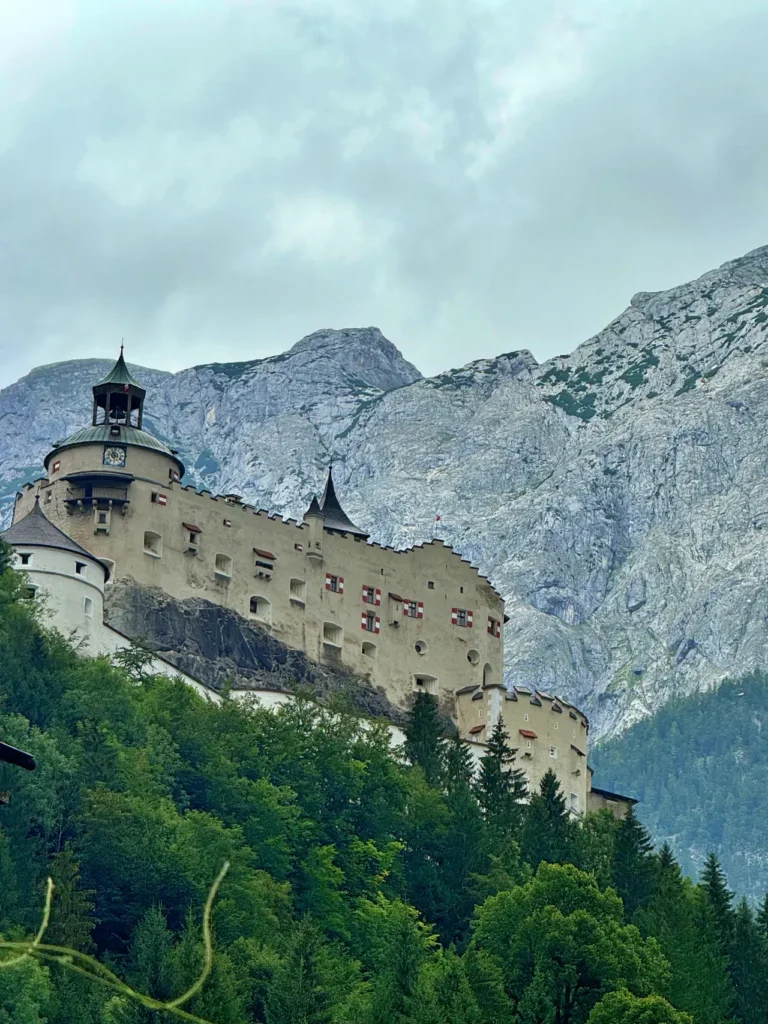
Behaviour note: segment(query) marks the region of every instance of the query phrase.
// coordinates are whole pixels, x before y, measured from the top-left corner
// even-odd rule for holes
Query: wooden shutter
[[[457,624],[458,613],[458,609],[454,607],[453,609],[452,607],[452,613],[451,620],[453,625]]]
[[[417,618],[422,619],[423,617],[423,611],[424,607],[423,602],[419,601],[418,603],[417,612]]]
[[[376,588],[375,593],[375,605],[380,607],[381,603],[381,590]]]
[[[467,610],[467,627],[472,628],[473,624],[473,610]]]

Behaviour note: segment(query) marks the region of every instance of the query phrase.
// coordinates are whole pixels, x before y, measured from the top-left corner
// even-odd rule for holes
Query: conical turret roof
[[[318,502],[316,495],[313,495],[310,505],[305,514],[305,518],[312,515],[321,517],[325,516]]]
[[[107,385],[129,386],[144,391],[142,387],[135,379],[130,372],[124,359],[123,346],[121,346],[120,354],[116,362],[104,379],[98,382],[95,386],[100,387]]]
[[[46,517],[37,498],[33,507],[28,514],[0,534],[0,538],[15,547],[32,546],[63,550],[98,563],[108,572],[108,567],[92,554],[63,532]]]
[[[364,538],[368,538],[369,534],[357,527],[349,518],[341,506],[336,493],[332,475],[332,467],[329,467],[328,475],[322,498],[320,502],[320,508],[325,517],[324,529],[349,533]]]

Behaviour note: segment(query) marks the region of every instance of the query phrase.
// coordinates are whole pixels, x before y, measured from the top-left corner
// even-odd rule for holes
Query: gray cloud
[[[246,359],[278,352],[317,327],[377,324],[425,373],[525,346],[541,358],[568,350],[622,309],[634,291],[667,287],[768,241],[768,63],[764,58],[768,13],[762,0],[539,0],[115,0],[29,0],[0,12],[0,272],[0,386],[43,361],[110,353],[125,335],[131,360],[171,369],[215,359]]]

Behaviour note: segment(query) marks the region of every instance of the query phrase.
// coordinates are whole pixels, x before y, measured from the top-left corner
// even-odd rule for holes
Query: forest
[[[768,819],[766,815],[768,795],[768,746],[764,732],[768,733],[768,674],[758,673],[722,683],[718,689],[671,701],[653,716],[638,723],[618,737],[597,746],[590,758],[603,785],[639,798],[638,815],[656,838],[669,841],[686,874],[696,875],[710,850],[716,852],[733,888],[756,905],[768,887]]]
[[[146,655],[137,647],[115,662],[84,657],[69,639],[50,631],[0,548],[0,738],[35,755],[36,771],[0,766],[0,787],[9,797],[0,807],[0,1024],[139,1024],[184,1019],[226,1024],[754,1024],[765,1021],[768,1002],[768,903],[736,901],[716,855],[709,855],[696,882],[685,876],[669,846],[654,850],[647,830],[633,814],[619,822],[607,812],[571,819],[553,773],[544,778],[539,792],[527,794],[502,727],[495,728],[479,775],[473,776],[466,749],[448,730],[429,694],[416,697],[403,750],[392,750],[386,723],[361,723],[342,706],[322,708],[305,699],[274,713],[228,699],[213,705],[181,682],[148,674]],[[213,947],[212,968],[203,985],[181,1004],[204,965],[208,919]],[[225,863],[229,865],[208,914],[205,903]],[[53,901],[47,904],[47,878],[53,879]]]

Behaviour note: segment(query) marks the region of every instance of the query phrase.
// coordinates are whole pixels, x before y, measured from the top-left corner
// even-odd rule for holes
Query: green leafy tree
[[[485,813],[489,826],[502,836],[509,837],[518,831],[522,821],[524,801],[527,797],[528,789],[524,773],[514,766],[515,754],[509,743],[509,737],[500,715],[490,735],[484,756],[481,761],[477,790],[479,801]]]
[[[693,1018],[689,1014],[677,1010],[663,997],[656,995],[639,998],[624,989],[620,991],[608,993],[593,1009],[588,1019],[588,1024],[694,1024]]]
[[[31,958],[13,967],[0,970],[0,1024],[47,1024],[48,1018],[47,1013],[51,998],[51,989],[49,971]]]
[[[435,786],[440,780],[442,767],[441,748],[444,732],[443,724],[440,717],[436,697],[424,691],[420,691],[416,695],[406,726],[405,754],[411,763],[421,768],[427,781]]]
[[[613,891],[601,892],[593,877],[572,866],[541,863],[535,878],[524,886],[491,897],[477,912],[470,952],[483,955],[494,966],[508,1002],[508,1012],[516,1012],[522,1019],[581,1024],[606,992],[623,987],[640,997],[661,991],[668,980],[668,967],[654,938],[643,940],[636,927],[622,924],[622,903]],[[481,992],[477,998],[481,1005],[487,1000]]]
[[[539,793],[534,793],[527,808],[521,836],[521,848],[524,857],[534,870],[541,862],[554,863],[564,863],[572,859],[575,852],[575,824],[570,818],[558,779],[553,770],[549,769],[542,778]]]

